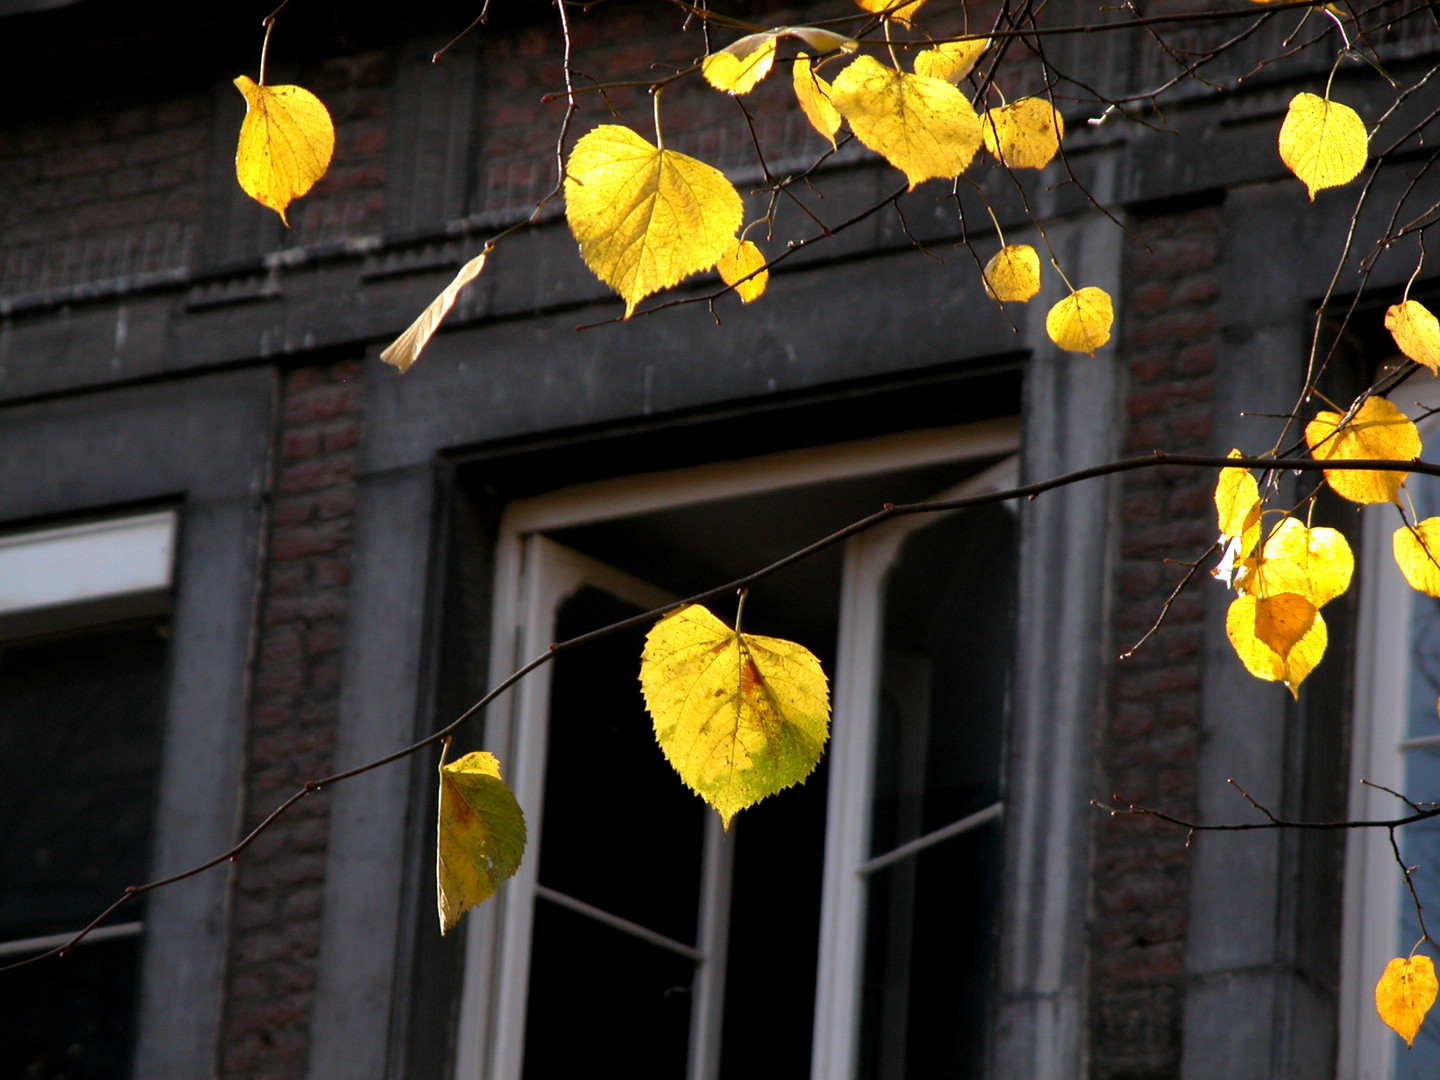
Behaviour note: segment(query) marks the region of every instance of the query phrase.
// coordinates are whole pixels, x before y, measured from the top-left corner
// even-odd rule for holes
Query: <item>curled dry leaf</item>
[[[970,163],[981,144],[980,120],[965,95],[945,81],[897,71],[868,56],[859,56],[836,77],[831,92],[832,102],[861,142],[906,174],[911,189],[926,179],[957,177]]]
[[[847,36],[817,27],[799,26],[782,26],[743,37],[703,59],[702,66],[703,75],[715,88],[737,95],[747,93],[770,72],[780,38],[798,39],[821,53],[855,51],[858,43]]]
[[[1440,373],[1440,322],[1424,305],[1411,299],[1388,308],[1384,320],[1385,328],[1390,332],[1397,346],[1406,357],[1430,369],[1433,374]]]
[[[1039,292],[1041,267],[1038,254],[1031,245],[1006,245],[993,255],[984,268],[982,278],[986,293],[993,299],[1004,302],[1012,301],[1023,302],[1032,298]]]
[[[523,811],[501,778],[497,758],[486,752],[471,752],[450,764],[444,763],[442,751],[438,820],[437,865],[437,903],[442,933],[448,932],[466,911],[489,898],[518,869],[527,839]]]
[[[1432,960],[1422,953],[1408,958],[1398,957],[1390,960],[1375,989],[1376,1008],[1380,1018],[1411,1046],[1427,1013],[1435,1001],[1440,987]]]
[[[1241,661],[1251,674],[1262,680],[1282,682],[1297,699],[1300,685],[1321,659],[1328,641],[1328,634],[1323,618],[1309,601],[1294,594],[1282,594],[1262,599],[1253,595],[1241,595],[1232,602],[1227,612],[1226,625],[1227,636]]]
[[[464,265],[448,285],[430,303],[404,332],[380,354],[381,360],[394,366],[402,373],[406,372],[417,358],[455,302],[461,290],[482,271],[489,253],[489,247]]]
[[[1413,589],[1431,596],[1440,597],[1440,517],[1430,517],[1413,526],[1405,525],[1395,531],[1392,538],[1392,547],[1395,560],[1406,581]]]
[[[1048,101],[1040,98],[1027,97],[987,111],[981,120],[984,145],[991,154],[1010,168],[1042,168],[1052,160],[1058,151],[1063,131],[1063,119]]]
[[[1279,152],[1283,162],[1306,186],[1311,202],[1318,190],[1343,185],[1356,178],[1364,167],[1368,154],[1368,136],[1364,123],[1352,108],[1309,93],[1299,93],[1292,99],[1278,137]]]
[[[792,66],[792,82],[799,106],[813,127],[830,142],[833,150],[836,146],[835,136],[841,124],[841,117],[831,101],[832,86],[814,72],[809,55],[801,51]]]
[[[648,632],[639,679],[660,748],[686,784],[720,814],[726,829],[737,812],[808,777],[818,763],[828,736],[829,708],[827,680],[818,660],[806,648],[786,640],[736,633],[704,607],[692,604],[662,619]]]
[[[1110,296],[1102,289],[1092,286],[1080,289],[1055,304],[1047,314],[1046,323],[1047,334],[1054,343],[1063,350],[1092,354],[1109,340],[1113,317],[1113,308]]]
[[[717,269],[723,281],[734,288],[743,303],[749,303],[764,293],[768,282],[768,272],[764,255],[752,241],[740,241],[717,262]]]
[[[1343,414],[1323,410],[1305,427],[1305,438],[1313,457],[1320,460],[1388,460],[1411,461],[1421,453],[1421,441],[1416,427],[1403,413],[1384,398],[1368,397],[1349,422],[1342,427]],[[1363,504],[1393,501],[1407,474],[1399,471],[1325,470],[1325,476],[1332,489],[1345,498]]]
[[[961,41],[941,43],[916,55],[913,66],[915,74],[941,79],[954,85],[971,72],[990,42],[988,38]]]
[[[568,159],[565,183],[566,217],[584,260],[596,275],[625,299],[627,319],[641,299],[696,272],[710,269],[732,245],[743,218],[743,203],[733,185],[718,170],[684,154],[654,146],[632,130],[618,125],[601,125],[578,140]]]
[[[286,209],[290,202],[308,192],[327,170],[333,153],[335,139],[333,122],[323,103],[309,91],[294,85],[260,85],[243,75],[233,80],[248,105],[236,151],[236,174],[241,188],[252,198],[277,212],[288,227]]]

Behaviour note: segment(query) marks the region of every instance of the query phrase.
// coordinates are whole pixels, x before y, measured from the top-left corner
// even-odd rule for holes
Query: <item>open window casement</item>
[[[905,518],[755,585],[745,607],[745,630],[795,639],[819,654],[832,681],[832,735],[825,760],[808,781],[741,813],[729,834],[663,761],[636,680],[645,626],[563,654],[491,705],[484,736],[528,816],[530,844],[520,873],[469,921],[456,1077],[507,1080],[553,1075],[623,1052],[631,1072],[703,1080],[752,1072],[756,1054],[787,1074],[885,1077],[937,1067],[968,1076],[983,1070],[999,887],[1001,751],[1009,695],[1018,537],[1013,510],[992,506],[968,513]],[[1016,425],[992,422],[577,487],[511,504],[497,542],[491,675],[500,676],[565,639],[743,574],[889,502],[981,493],[1013,483]],[[926,1038],[937,1014],[950,1020],[943,1039]],[[735,605],[712,605],[729,622]]]

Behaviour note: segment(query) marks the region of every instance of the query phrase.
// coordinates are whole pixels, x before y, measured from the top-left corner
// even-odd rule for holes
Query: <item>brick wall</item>
[[[361,412],[358,362],[342,362],[296,368],[285,375],[276,475],[266,555],[252,697],[245,792],[245,826],[247,830],[305,782],[331,769],[338,704]],[[237,863],[225,1023],[222,1029],[221,1072],[225,1077],[304,1077],[317,972],[328,799],[320,796],[303,800],[259,838]]]
[[[1152,819],[1103,816],[1096,827],[1091,980],[1092,1075],[1098,1080],[1158,1080],[1179,1075],[1184,963],[1189,897],[1189,865],[1184,831]],[[1129,374],[1127,457],[1160,448],[1176,452],[1211,453],[1211,385],[1216,345],[1220,211],[1214,206],[1136,215],[1126,260],[1122,357]],[[1215,588],[1205,570],[1174,602],[1159,632],[1129,659],[1114,662],[1111,703],[1099,731],[1097,793],[1160,808],[1180,816],[1193,816],[1200,715],[1204,589]],[[1200,470],[1152,470],[1128,474],[1123,481],[1113,646],[1116,655],[1130,648],[1153,623],[1186,568],[1163,560],[1195,560],[1214,538],[1213,475]]]

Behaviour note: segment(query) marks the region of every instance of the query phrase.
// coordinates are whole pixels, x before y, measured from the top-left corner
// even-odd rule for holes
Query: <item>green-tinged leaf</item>
[[[441,762],[437,852],[437,903],[442,933],[448,932],[466,911],[489,898],[518,869],[526,841],[526,828],[522,810],[501,778],[497,759],[487,752],[472,752],[449,764]]]

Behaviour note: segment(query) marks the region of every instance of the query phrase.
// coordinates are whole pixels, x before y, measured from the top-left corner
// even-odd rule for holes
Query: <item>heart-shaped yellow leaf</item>
[[[673,285],[693,273],[710,269],[732,245],[743,218],[743,204],[733,185],[718,170],[682,153],[658,148],[633,131],[620,125],[601,125],[578,140],[567,162],[565,183],[566,217],[584,260],[596,275],[625,299],[627,319],[642,298]]]
[[[719,813],[727,829],[736,812],[805,779],[817,765],[828,736],[829,706],[827,681],[818,660],[806,648],[786,640],[737,633],[701,605],[690,605],[660,620],[648,633],[639,678],[659,746],[686,784]]]
[[[734,287],[742,302],[749,303],[763,294],[768,282],[768,272],[764,255],[753,242],[746,240],[739,242],[718,261],[716,268],[722,279],[726,284]]]
[[[1040,290],[1040,260],[1034,248],[1029,245],[1006,245],[996,252],[984,267],[982,278],[986,292],[991,298],[1004,302],[1012,301],[1023,302],[1033,298]]]
[[[1290,594],[1281,594],[1292,599],[1273,597],[1262,600],[1252,595],[1238,596],[1227,610],[1226,626],[1227,636],[1244,666],[1253,676],[1266,681],[1281,681],[1297,699],[1300,685],[1323,656],[1329,638],[1323,618],[1308,601]],[[1304,626],[1303,631],[1292,640],[1295,629]],[[1282,655],[1276,645],[1287,646]]]
[[[1102,289],[1092,286],[1080,289],[1053,305],[1047,314],[1046,325],[1047,334],[1054,343],[1063,350],[1092,354],[1109,340],[1113,317],[1113,308],[1110,296]]]
[[[288,227],[286,209],[290,202],[308,192],[327,170],[333,153],[335,136],[331,116],[317,97],[301,87],[260,85],[243,75],[233,80],[248,105],[236,152],[236,174],[241,188],[252,198],[277,212]]]
[[[489,898],[518,869],[526,842],[526,829],[522,810],[501,778],[497,758],[486,752],[472,752],[449,764],[441,762],[437,846],[437,902],[442,934],[452,928],[466,911]]]
[[[1390,959],[1375,989],[1376,1008],[1381,1019],[1406,1041],[1407,1047],[1411,1047],[1425,1016],[1435,1001],[1440,990],[1432,960],[1422,953],[1411,957]]]
[[[906,174],[911,189],[926,179],[957,177],[970,163],[981,143],[980,121],[966,96],[948,82],[891,69],[870,56],[860,56],[850,63],[835,80],[830,94],[835,107],[848,122],[859,140]]]
[[[855,0],[862,9],[878,14],[884,14],[900,24],[908,27],[915,13],[927,0]]]
[[[1318,190],[1343,185],[1356,178],[1364,167],[1368,156],[1368,136],[1364,123],[1352,108],[1309,93],[1299,93],[1291,101],[1277,140],[1283,163],[1306,185],[1311,202]]]
[[[941,43],[916,55],[913,66],[915,74],[941,79],[954,85],[971,72],[990,42],[988,38],[962,41]]]
[[[1344,535],[1334,529],[1323,527],[1309,528],[1296,518],[1286,517],[1270,532],[1259,555],[1247,561],[1242,575],[1236,579],[1239,591],[1263,598],[1285,594],[1298,594],[1318,608],[1344,593],[1350,584],[1354,568],[1353,553]]]
[[[1391,306],[1386,312],[1384,325],[1391,334],[1397,346],[1406,357],[1430,369],[1433,374],[1440,373],[1440,321],[1423,305],[1416,301],[1408,300],[1400,304]]]
[[[1413,526],[1406,525],[1396,530],[1392,538],[1392,547],[1395,560],[1407,582],[1413,589],[1431,596],[1440,597],[1440,517],[1430,517]]]
[[[702,62],[702,72],[707,81],[717,89],[736,95],[748,93],[771,70],[777,49],[777,37],[772,31],[748,36],[715,53],[706,56]]]
[[[836,146],[835,136],[841,124],[841,117],[831,101],[832,88],[829,83],[814,72],[809,55],[802,51],[797,56],[792,68],[792,82],[798,103],[803,113],[815,129],[830,142],[833,150]]]
[[[981,120],[984,145],[991,154],[1011,168],[1042,168],[1050,162],[1058,151],[1060,139],[1063,135],[1063,119],[1050,103],[1042,98],[1025,97],[1000,107],[988,109]]]
[[[1388,460],[1409,461],[1418,457],[1422,448],[1418,431],[1409,418],[1383,397],[1370,397],[1364,401],[1349,423],[1341,427],[1343,414],[1323,410],[1305,427],[1305,438],[1313,457],[1320,460]],[[1346,499],[1365,504],[1393,501],[1407,474],[1399,471],[1325,470],[1325,476],[1332,489]]]

